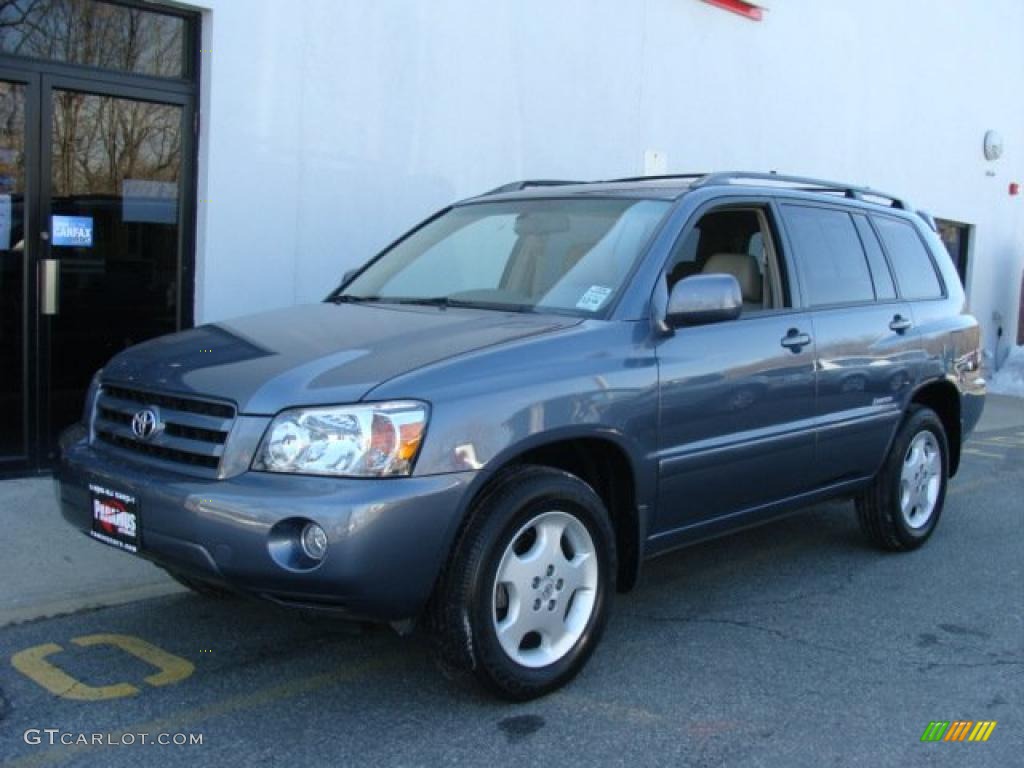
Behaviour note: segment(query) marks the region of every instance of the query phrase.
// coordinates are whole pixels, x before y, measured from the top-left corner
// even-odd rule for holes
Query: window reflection
[[[91,0],[0,0],[0,53],[92,66],[144,75],[180,78],[186,76],[185,59],[185,18]]]
[[[25,89],[23,85],[0,81],[0,456],[21,455],[24,451],[24,345],[23,332],[25,256],[24,249],[24,171]]]
[[[182,107],[58,89],[52,91],[52,199],[45,220],[51,224],[51,254],[60,261],[60,312],[53,320],[50,367],[52,423],[56,429],[74,421],[80,411],[82,393],[93,372],[126,346],[176,330],[179,320],[178,254],[180,213],[178,195],[182,156]],[[70,224],[71,234],[60,232]]]

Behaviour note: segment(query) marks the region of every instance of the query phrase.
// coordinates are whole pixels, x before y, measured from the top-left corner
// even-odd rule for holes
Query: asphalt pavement
[[[425,640],[399,637],[389,630],[305,619],[282,609],[246,600],[215,601],[165,587],[168,593],[106,605],[99,596],[32,600],[52,606],[31,620],[10,594],[16,577],[2,565],[8,625],[0,629],[0,765],[167,766],[335,765],[457,765],[904,766],[1019,765],[1024,746],[1024,516],[1024,434],[1022,401],[1005,401],[1006,415],[990,414],[985,431],[971,439],[936,533],[925,548],[910,554],[882,554],[862,543],[849,502],[824,504],[775,524],[671,554],[649,563],[640,588],[617,599],[607,635],[583,674],[566,689],[536,702],[512,706],[490,698],[462,679],[450,679],[435,665]],[[921,742],[931,721],[996,721],[988,742]],[[131,576],[160,572],[113,550],[111,590],[132,589]],[[40,549],[35,567],[40,575],[61,566],[60,552]],[[132,745],[61,745],[83,734]],[[141,744],[147,740],[202,737],[202,744]],[[82,574],[77,593],[90,583],[84,560],[72,563]]]

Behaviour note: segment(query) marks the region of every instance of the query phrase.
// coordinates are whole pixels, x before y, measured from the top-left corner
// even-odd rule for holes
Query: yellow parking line
[[[246,693],[235,695],[209,705],[185,709],[168,716],[129,726],[117,731],[112,731],[112,741],[118,742],[124,734],[148,733],[152,734],[181,732],[189,727],[213,718],[266,705],[284,699],[293,698],[337,683],[357,681],[378,668],[387,667],[392,670],[398,662],[391,658],[374,660],[336,671],[293,680],[277,685]],[[63,745],[46,748],[0,764],[1,768],[31,768],[63,762],[91,749],[103,749],[102,745]]]
[[[138,688],[127,683],[120,683],[104,686],[91,686],[77,680],[47,660],[49,656],[61,652],[64,648],[54,643],[49,643],[29,648],[13,655],[11,659],[12,665],[25,676],[55,695],[63,698],[82,701],[97,701],[134,695],[138,693]]]
[[[117,634],[96,634],[88,636],[73,638],[72,642],[80,646],[112,645],[158,669],[160,673],[144,677],[145,682],[154,686],[160,686],[181,681],[190,676],[195,668],[192,663],[178,656],[169,653],[137,637]]]
[[[57,643],[47,643],[22,650],[11,657],[12,664],[18,671],[54,695],[71,700],[96,701],[135,695],[139,693],[139,688],[126,682],[102,686],[91,686],[76,679],[50,661],[49,657],[65,650]],[[118,648],[154,667],[159,671],[144,678],[145,682],[155,687],[178,682],[189,677],[194,672],[194,665],[185,659],[167,652],[137,637],[117,634],[95,634],[72,638],[73,643],[82,647],[88,647],[108,645]]]

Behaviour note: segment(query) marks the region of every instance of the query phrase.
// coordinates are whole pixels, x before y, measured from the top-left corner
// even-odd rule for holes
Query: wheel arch
[[[644,513],[647,507],[641,503],[641,476],[631,456],[628,440],[618,433],[610,430],[555,432],[511,446],[491,461],[470,490],[458,531],[453,538],[449,561],[461,537],[461,531],[467,525],[473,508],[504,475],[504,470],[520,465],[538,465],[569,472],[590,485],[602,500],[608,510],[615,535],[618,569],[616,580],[618,591],[626,592],[636,585],[643,556],[643,544],[646,528]]]
[[[959,391],[953,383],[946,379],[933,379],[918,386],[911,395],[910,403],[928,407],[936,413],[942,422],[946,433],[949,452],[949,477],[956,475],[960,463],[962,434]]]

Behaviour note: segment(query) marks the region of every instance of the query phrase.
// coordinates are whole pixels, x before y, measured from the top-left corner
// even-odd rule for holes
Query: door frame
[[[48,368],[49,329],[39,314],[38,262],[49,254],[49,244],[41,241],[43,211],[48,210],[52,189],[51,168],[52,92],[56,88],[114,97],[182,106],[182,162],[178,193],[180,218],[178,237],[178,330],[194,325],[198,168],[199,104],[201,16],[195,11],[136,0],[106,0],[116,4],[183,17],[187,24],[183,77],[175,79],[98,68],[92,66],[0,54],[0,79],[26,85],[25,122],[25,159],[23,313],[22,357],[24,398],[22,454],[15,456],[0,456],[0,478],[48,470],[53,463],[49,418],[49,384],[45,374]]]
[[[36,73],[5,66],[0,61],[0,80],[21,84],[25,87],[24,183],[23,204],[22,301],[22,336],[21,340],[22,376],[22,445],[20,454],[0,455],[0,473],[24,471],[35,464],[38,426],[37,422],[39,393],[36,384],[35,362],[38,358],[38,301],[36,253],[39,236],[39,177],[38,172],[40,160],[40,76]]]
[[[779,323],[784,326],[812,323],[812,316],[805,304],[797,267],[782,221],[776,197],[771,194],[718,194],[696,205],[672,239],[658,271],[658,285],[663,284],[672,256],[706,214],[726,210],[754,210],[767,215],[767,223],[773,235],[776,267],[783,270],[790,305],[716,324],[679,329],[654,341],[655,356],[659,359],[658,453],[658,509],[647,545],[649,554],[661,553],[682,545],[769,519],[787,510],[794,500],[811,493],[813,489],[766,499],[727,511],[688,520],[668,520],[663,505],[666,479],[676,476],[760,455],[767,444],[811,451],[808,461],[814,461],[815,438],[813,424],[816,407],[817,375],[814,365],[816,345],[812,335],[810,349],[799,354],[810,353],[812,404],[802,422],[806,422],[806,429],[796,430],[777,425],[753,431],[726,433],[684,444],[668,444],[664,437],[664,408],[668,362],[662,352],[666,346],[685,343],[688,332],[706,335],[734,332],[768,323]],[[786,334],[781,329],[778,339]]]
[[[40,83],[39,187],[36,241],[37,260],[49,258],[53,242],[41,240],[40,233],[49,229],[49,224],[41,219],[49,213],[52,200],[52,162],[53,94],[57,91],[71,91],[94,95],[176,106],[181,108],[182,157],[178,185],[179,224],[178,229],[177,258],[178,285],[176,331],[193,325],[195,229],[195,104],[192,95],[170,92],[155,93],[152,89],[110,83],[72,76],[42,75]],[[48,322],[41,320],[37,309],[36,314],[38,326],[36,359],[38,402],[37,464],[43,468],[51,463],[53,446],[48,443],[53,430],[49,411],[50,381],[49,377],[51,329]]]

